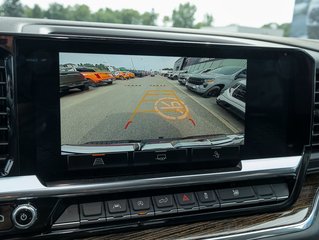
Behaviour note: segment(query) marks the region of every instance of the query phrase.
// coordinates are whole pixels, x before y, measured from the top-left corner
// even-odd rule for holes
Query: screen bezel
[[[19,131],[19,157],[21,164],[21,173],[34,173],[44,180],[51,180],[72,179],[110,176],[110,171],[84,171],[75,173],[69,172],[65,161],[61,161],[60,148],[60,110],[59,87],[59,52],[68,52],[99,53],[116,54],[175,56],[228,58],[247,59],[247,95],[245,129],[245,143],[240,150],[240,159],[250,159],[302,155],[304,146],[310,144],[310,134],[312,102],[313,76],[314,63],[312,58],[302,51],[288,48],[276,48],[214,44],[171,41],[163,41],[136,39],[100,39],[62,38],[20,37],[15,39],[16,55],[16,80],[18,84],[17,99],[18,103],[17,108]],[[293,67],[287,68],[295,72],[288,77],[293,80],[284,102],[289,108],[283,117],[276,124],[275,134],[270,134],[265,123],[261,124],[272,111],[265,106],[253,106],[249,92],[256,87],[251,84],[249,79],[253,79],[259,72],[254,68],[258,67],[257,60],[265,60],[278,61],[288,57]],[[126,170],[119,171],[118,175],[139,174],[144,174],[143,170],[135,169],[131,172]],[[303,82],[297,79],[302,76]],[[287,66],[283,65],[283,73]],[[40,59],[46,59],[43,63]],[[279,110],[276,114],[282,114]],[[287,121],[294,118],[294,121]]]

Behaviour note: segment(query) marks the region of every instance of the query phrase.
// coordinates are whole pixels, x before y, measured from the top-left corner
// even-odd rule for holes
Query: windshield
[[[239,67],[221,67],[223,68],[219,68],[214,70],[209,71],[208,74],[216,74],[231,75],[237,72],[242,68]]]
[[[161,1],[142,1],[142,2],[123,0],[105,2],[96,0],[71,0],[67,1],[59,0],[44,0],[40,1],[32,0],[0,0],[0,16],[36,18],[81,21],[109,23],[158,26],[167,28],[172,27],[198,29],[213,33],[220,32],[259,34],[265,35],[304,38],[319,39],[319,0],[241,0],[237,1],[233,0],[218,0],[204,1],[196,0],[192,1],[184,0],[173,0],[166,4]]]
[[[201,70],[203,69],[199,70],[197,70],[190,73],[196,74],[199,73],[204,73],[210,70],[210,69]]]

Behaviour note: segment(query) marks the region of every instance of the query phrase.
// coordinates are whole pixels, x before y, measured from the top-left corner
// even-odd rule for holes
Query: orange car
[[[85,79],[89,80],[91,86],[95,86],[111,84],[113,83],[114,77],[110,72],[96,72],[94,69],[81,67],[75,69],[82,74],[85,78]]]
[[[135,74],[131,72],[127,72],[130,77],[131,78],[135,78]]]
[[[126,80],[124,79],[129,79],[129,76],[125,73],[127,72],[120,71],[116,71],[114,74],[115,78],[117,79]]]
[[[123,71],[124,73],[127,77],[128,78],[135,78],[135,74],[131,72],[127,71]]]
[[[130,79],[132,77],[130,73],[131,72],[125,71],[123,71],[124,75],[125,73],[126,79]]]

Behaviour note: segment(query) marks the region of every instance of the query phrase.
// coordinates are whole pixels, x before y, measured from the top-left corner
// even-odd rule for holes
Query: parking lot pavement
[[[61,126],[62,144],[81,144],[94,141],[127,140],[160,139],[158,138],[179,138],[191,136],[222,134],[229,134],[243,132],[243,123],[237,120],[233,116],[223,109],[218,106],[214,98],[210,98],[206,99],[189,91],[183,86],[179,85],[178,81],[173,81],[161,76],[152,77],[148,76],[143,78],[137,78],[129,80],[116,81],[111,85],[91,89],[83,92],[73,91],[71,93],[61,97]]]

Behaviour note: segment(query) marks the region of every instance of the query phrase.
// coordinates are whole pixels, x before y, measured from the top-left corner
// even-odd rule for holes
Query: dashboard
[[[0,239],[67,239],[91,237],[98,239],[116,238],[183,239],[316,239],[319,234],[316,229],[319,199],[317,194],[319,161],[318,76],[319,49],[315,41],[260,37],[252,35],[225,35],[190,30],[30,19],[0,18],[0,212]]]

